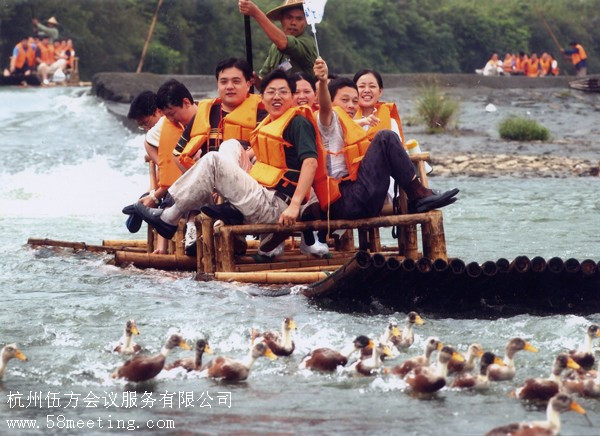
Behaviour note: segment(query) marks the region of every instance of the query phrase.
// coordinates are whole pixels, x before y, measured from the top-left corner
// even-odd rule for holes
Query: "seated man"
[[[14,47],[10,61],[9,71],[11,75],[30,75],[32,68],[32,59],[35,63],[35,53],[29,42],[29,37],[23,37],[19,43]]]
[[[149,208],[139,202],[135,204],[137,212],[164,237],[171,238],[176,231],[178,220],[192,210],[198,210],[210,202],[214,190],[244,215],[245,223],[279,223],[283,225],[295,224],[313,185],[318,192],[327,191],[317,184],[327,183],[324,164],[325,155],[309,109],[293,107],[293,96],[295,89],[295,81],[289,78],[281,70],[275,70],[266,76],[262,83],[262,102],[268,114],[252,134],[251,143],[257,159],[249,174],[221,153],[212,151],[206,154],[169,188],[172,206],[165,209]],[[275,247],[263,250],[270,251]]]
[[[441,194],[424,187],[416,175],[414,167],[398,136],[389,130],[383,130],[377,133],[370,144],[366,133],[353,119],[358,107],[358,88],[352,80],[343,78],[334,80],[327,86],[328,69],[325,61],[320,58],[315,62],[314,71],[320,83],[318,87],[320,109],[317,115],[318,125],[327,154],[327,171],[330,177],[337,179],[341,198],[331,204],[330,217],[337,219],[356,219],[372,217],[379,215],[385,200],[391,176],[406,193],[409,201],[410,213],[419,213],[445,206],[454,202],[459,189],[454,189]]]

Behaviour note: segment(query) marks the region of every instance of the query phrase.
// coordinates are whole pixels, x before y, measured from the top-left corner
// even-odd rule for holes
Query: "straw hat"
[[[284,11],[293,8],[302,7],[304,0],[284,0],[282,5],[273,9],[269,11],[266,15],[270,20],[280,20]]]
[[[47,23],[55,25],[59,25],[59,24],[55,17],[53,16],[47,20]]]

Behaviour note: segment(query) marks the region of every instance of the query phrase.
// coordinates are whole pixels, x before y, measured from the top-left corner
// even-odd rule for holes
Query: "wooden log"
[[[566,272],[572,274],[578,273],[580,270],[580,264],[578,260],[573,258],[568,258],[564,263],[564,267]]]
[[[131,264],[139,268],[154,268],[164,270],[171,270],[192,271],[196,271],[196,262],[195,258],[189,256],[173,254],[165,255],[161,254],[139,253],[134,253],[122,251],[115,251],[115,264],[121,266]]]
[[[553,257],[548,261],[547,266],[549,272],[556,274],[560,274],[564,269],[564,263],[562,259],[558,257]]]
[[[147,245],[147,240],[103,240],[102,243],[103,246],[114,247],[136,247],[146,249]]]
[[[215,263],[214,240],[214,220],[206,215],[205,214],[201,214],[196,217],[196,223],[199,219],[202,228],[203,260],[203,267],[204,273],[210,274],[215,272]]]
[[[496,261],[496,265],[499,273],[507,273],[510,267],[510,262],[505,258],[500,258]]]
[[[228,281],[235,281],[249,283],[274,284],[308,284],[320,281],[326,278],[328,274],[324,272],[282,272],[265,271],[261,272],[215,272],[215,280]]]
[[[586,276],[590,276],[596,273],[597,269],[597,265],[596,264],[593,260],[589,259],[586,259],[581,262],[580,269],[583,275]]]
[[[531,270],[536,273],[542,273],[546,270],[547,264],[544,258],[539,256],[537,256],[531,259]]]

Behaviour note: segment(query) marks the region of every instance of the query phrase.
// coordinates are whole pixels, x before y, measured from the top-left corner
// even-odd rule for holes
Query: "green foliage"
[[[364,66],[374,68],[383,73],[434,72],[449,73],[471,73],[485,64],[491,53],[496,52],[502,57],[506,51],[553,52],[559,62],[562,73],[573,73],[573,68],[568,59],[563,59],[541,20],[541,12],[564,48],[574,38],[583,44],[588,54],[588,68],[590,72],[600,71],[600,39],[594,37],[597,33],[599,0],[534,0],[526,2],[516,0],[328,0],[324,20],[317,26],[320,51],[334,73],[353,73]],[[53,15],[60,21],[61,36],[73,39],[80,61],[81,77],[88,80],[93,73],[104,71],[135,71],[158,0],[100,0],[92,1],[36,0],[3,0],[0,9],[0,66],[6,66],[12,49],[21,36],[32,32],[31,18],[36,17],[43,21]],[[217,61],[227,56],[245,57],[244,19],[239,12],[237,0],[164,0],[143,71],[179,74],[212,74]],[[252,20],[254,67],[257,71],[265,60],[270,42],[256,21]],[[281,4],[281,0],[255,0],[263,12]]]
[[[428,127],[429,133],[438,133],[446,129],[451,121],[456,117],[458,110],[458,102],[440,93],[437,84],[433,83],[434,84],[424,85],[421,90],[421,95],[417,100],[417,110],[420,116]]]
[[[546,140],[549,138],[549,133],[548,129],[544,127],[534,120],[526,118],[514,116],[507,117],[500,123],[499,130],[500,136],[504,139],[521,141]]]

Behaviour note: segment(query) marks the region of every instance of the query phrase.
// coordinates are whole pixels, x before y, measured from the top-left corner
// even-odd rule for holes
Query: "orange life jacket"
[[[380,130],[390,130],[392,125],[390,120],[394,119],[398,125],[401,140],[403,145],[405,141],[401,120],[395,103],[390,103],[378,102],[375,107],[377,110],[375,115],[381,120],[377,125],[372,127],[367,131],[370,142]],[[358,119],[362,118],[362,110],[360,106],[354,118]]]
[[[515,69],[517,72],[521,72],[527,74],[526,68],[529,60],[527,56],[522,57],[524,58],[518,57],[516,58],[515,63]]]
[[[167,188],[171,186],[181,175],[182,173],[174,161],[172,152],[179,139],[183,132],[183,128],[178,124],[174,124],[165,117],[164,118],[159,139],[158,154],[159,180],[159,186]]]
[[[27,52],[27,63],[30,68],[34,68],[36,65],[36,50],[35,50],[31,47],[30,46]]]
[[[40,46],[40,57],[43,63],[44,63],[49,66],[53,64],[54,62],[54,54],[53,56],[54,51],[53,47],[40,43],[39,48]]]
[[[571,56],[573,65],[576,65],[583,60],[587,59],[587,55],[584,49],[581,44],[577,44],[574,48],[578,50],[577,52],[572,54]]]
[[[530,77],[537,77],[539,72],[539,61],[530,59],[528,64],[527,75]]]
[[[368,135],[369,132],[365,130],[360,126],[349,116],[345,110],[338,106],[334,106],[333,110],[337,113],[340,124],[342,128],[344,140],[344,149],[340,152],[344,154],[346,165],[349,175],[342,180],[357,180],[357,175],[360,164],[371,142]],[[327,151],[328,154],[337,155],[338,153]]]
[[[256,94],[250,94],[246,100],[223,119],[222,135],[218,134],[220,140],[224,141],[230,139],[235,139],[249,141],[251,132],[256,128],[257,118],[257,111],[261,102],[260,96]],[[188,169],[196,162],[193,158],[198,151],[207,144],[210,137],[211,130],[210,119],[210,111],[213,105],[221,103],[220,99],[209,99],[199,102],[197,111],[190,135],[190,139],[179,158],[180,163]]]
[[[15,60],[14,65],[16,69],[20,69],[23,68],[28,59],[29,53],[31,50],[29,46],[26,51],[23,47],[22,43],[20,43],[16,46],[18,50],[17,55],[17,56]]]
[[[505,56],[505,60],[503,62],[503,69],[505,73],[509,73],[509,74],[513,72],[513,63],[515,59],[515,57],[513,56],[509,56],[507,59]]]
[[[543,59],[545,58],[540,58],[539,62],[540,66],[540,68],[546,75],[551,74],[551,68],[552,60],[551,58]]]
[[[318,165],[312,185],[322,210],[326,210],[329,205],[341,197],[337,181],[327,176],[326,154],[318,127],[311,110],[306,106],[290,108],[276,120],[272,121],[270,116],[266,117],[252,133],[251,142],[257,160],[249,174],[262,185],[268,188],[272,188],[278,185],[282,180],[287,184],[297,185],[297,183],[286,178],[285,174],[290,170],[287,166],[285,155],[285,147],[294,146],[284,140],[283,133],[294,117],[298,115],[303,116],[311,123],[315,131],[317,150],[317,159]]]

